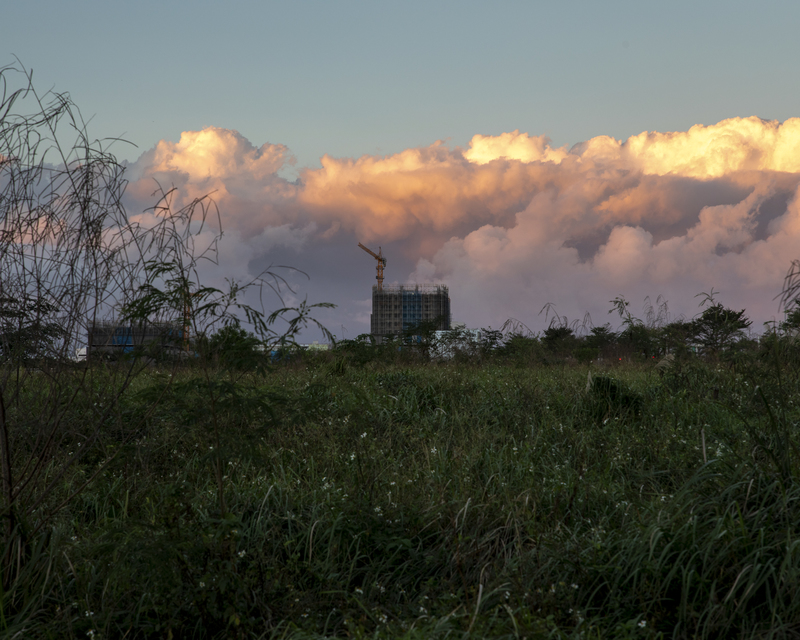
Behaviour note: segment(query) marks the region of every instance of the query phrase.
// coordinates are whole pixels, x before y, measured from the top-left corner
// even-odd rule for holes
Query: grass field
[[[800,631],[800,486],[795,446],[800,399],[797,371],[782,354],[777,361],[766,354],[738,367],[687,360],[662,375],[646,364],[530,366],[520,362],[359,364],[325,356],[275,367],[260,376],[219,370],[144,368],[108,411],[98,409],[108,394],[62,403],[59,437],[26,499],[42,498],[7,539],[0,623],[4,637],[152,638],[231,637],[295,638],[796,637]],[[41,374],[26,376],[17,404],[5,408],[18,469],[36,445],[30,407],[42,389]],[[93,369],[98,381],[114,378],[99,364]]]

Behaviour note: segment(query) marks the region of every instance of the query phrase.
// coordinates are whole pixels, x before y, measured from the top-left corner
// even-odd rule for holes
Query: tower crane
[[[359,242],[358,246],[371,255],[377,260],[377,267],[376,265],[377,273],[376,277],[377,283],[377,289],[382,291],[382,285],[384,277],[383,272],[387,262],[386,258],[382,254],[382,250],[380,246],[377,254]]]

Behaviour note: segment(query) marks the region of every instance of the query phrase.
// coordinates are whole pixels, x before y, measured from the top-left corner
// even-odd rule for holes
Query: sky
[[[471,327],[500,326],[511,317],[539,331],[551,320],[539,311],[550,302],[561,317],[618,325],[609,301],[623,295],[638,316],[648,300],[666,299],[672,319],[697,315],[700,293],[714,290],[722,304],[747,311],[755,326],[780,316],[776,299],[791,261],[800,257],[800,85],[796,71],[800,4],[792,2],[640,2],[251,2],[65,2],[32,0],[6,6],[0,26],[0,65],[20,63],[33,71],[36,88],[70,92],[95,138],[122,138],[110,148],[128,167],[127,210],[144,221],[157,184],[178,187],[178,204],[210,192],[220,208],[224,234],[218,267],[208,269],[207,278],[246,280],[272,265],[290,265],[306,273],[283,271],[293,288],[286,300],[335,303],[317,315],[338,338],[367,333],[376,261],[356,246],[360,241],[387,256],[386,283],[437,282],[449,285],[454,319]]]

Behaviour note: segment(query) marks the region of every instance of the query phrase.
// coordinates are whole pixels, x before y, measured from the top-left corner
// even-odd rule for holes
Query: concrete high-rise
[[[380,341],[388,337],[399,335],[423,322],[436,321],[436,330],[449,330],[451,321],[449,290],[447,286],[434,284],[415,284],[385,287],[373,286],[372,295],[371,334]]]

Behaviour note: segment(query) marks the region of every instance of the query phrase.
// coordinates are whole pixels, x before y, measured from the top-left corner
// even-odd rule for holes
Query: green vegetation
[[[196,362],[173,369],[141,369],[108,413],[75,403],[63,411],[58,442],[39,477],[56,480],[36,508],[19,517],[16,534],[7,540],[1,624],[7,637],[470,637],[709,637],[790,635],[800,626],[800,604],[794,596],[800,577],[800,485],[795,433],[800,403],[796,344],[774,336],[750,354],[747,366],[734,369],[694,357],[677,361],[662,376],[652,365],[592,366],[593,384],[587,389],[587,365],[521,366],[501,349],[470,361],[433,363],[407,353],[405,362],[343,361],[347,353],[298,356],[253,374],[219,360],[207,367]],[[29,459],[37,426],[6,407],[15,463]],[[35,402],[42,384],[31,374],[20,390],[19,407]],[[110,378],[118,365],[99,364],[71,373],[75,381],[88,375]],[[247,341],[239,332],[226,331],[218,340]],[[100,421],[98,435],[91,443],[81,436]],[[83,449],[81,460],[56,476]],[[93,482],[69,498],[89,477]]]

